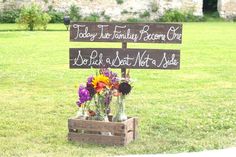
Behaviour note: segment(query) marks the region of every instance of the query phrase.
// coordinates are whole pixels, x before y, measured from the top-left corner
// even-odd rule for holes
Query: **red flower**
[[[119,83],[117,82],[113,84],[113,89],[118,89],[119,87]]]
[[[88,111],[90,116],[95,116],[97,114],[92,110],[90,110]]]
[[[96,88],[95,87],[96,92],[99,92],[103,90],[106,86],[106,84],[102,82],[98,82]]]

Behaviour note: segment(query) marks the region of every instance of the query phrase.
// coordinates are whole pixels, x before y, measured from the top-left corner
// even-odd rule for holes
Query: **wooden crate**
[[[86,143],[104,144],[107,145],[122,145],[122,146],[126,145],[137,138],[138,134],[138,119],[133,117],[129,117],[126,121],[122,122],[107,122],[91,120],[83,120],[74,118],[68,119],[68,125],[69,131],[68,136],[68,140]],[[101,132],[110,132],[112,136],[106,135],[102,135]]]

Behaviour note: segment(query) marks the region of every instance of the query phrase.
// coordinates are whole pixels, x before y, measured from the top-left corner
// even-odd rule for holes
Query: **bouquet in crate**
[[[108,116],[110,113],[110,106],[112,99],[116,98],[116,112],[114,116],[113,117],[112,121],[118,121],[116,122],[124,121],[128,118],[127,117],[125,113],[125,109],[124,104],[125,96],[130,93],[131,89],[132,89],[130,80],[129,73],[126,74],[126,78],[119,78],[117,74],[113,72],[106,68],[103,68],[99,70],[99,72],[94,76],[90,76],[87,80],[86,85],[80,85],[79,89],[78,90],[78,101],[76,102],[77,106],[78,104],[79,110],[77,114],[77,117],[83,119],[87,119],[103,121],[108,121]]]

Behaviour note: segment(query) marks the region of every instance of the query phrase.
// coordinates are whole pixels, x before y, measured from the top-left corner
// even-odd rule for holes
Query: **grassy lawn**
[[[228,23],[224,22],[218,23],[184,23],[183,32],[183,45],[143,44],[128,44],[128,47],[149,48],[181,48],[181,69],[175,71],[153,70],[131,70],[131,77],[136,79],[134,89],[126,102],[126,110],[129,115],[139,117],[140,124],[139,129],[140,134],[139,139],[125,147],[116,147],[88,144],[80,144],[67,141],[67,119],[75,114],[77,110],[75,103],[77,96],[76,92],[78,84],[84,82],[89,75],[95,70],[72,70],[68,68],[69,47],[121,47],[121,43],[70,43],[68,31],[38,31],[34,32],[18,31],[5,31],[10,28],[17,29],[17,25],[0,25],[0,144],[0,156],[105,156],[121,154],[134,154],[194,151],[223,148],[232,146],[236,146],[236,23]],[[61,30],[66,28],[62,25],[50,25],[49,29]]]

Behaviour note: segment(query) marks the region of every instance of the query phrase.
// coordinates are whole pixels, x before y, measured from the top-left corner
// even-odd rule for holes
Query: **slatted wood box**
[[[68,140],[73,141],[85,143],[105,144],[106,145],[119,145],[124,146],[136,139],[137,139],[138,133],[138,118],[130,117],[125,121],[123,122],[107,122],[91,120],[86,120],[78,119],[74,118],[68,119],[68,125],[69,131],[68,136]],[[102,133],[101,132],[110,132],[112,136],[100,134]]]

